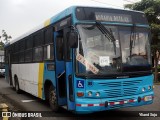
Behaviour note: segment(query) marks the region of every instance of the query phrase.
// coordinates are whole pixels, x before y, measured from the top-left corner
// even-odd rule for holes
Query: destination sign
[[[131,15],[120,14],[110,13],[95,12],[95,17],[97,21],[103,21],[116,22],[131,23],[132,21]]]
[[[71,17],[69,17],[59,22],[54,25],[55,31],[57,31],[71,25]]]

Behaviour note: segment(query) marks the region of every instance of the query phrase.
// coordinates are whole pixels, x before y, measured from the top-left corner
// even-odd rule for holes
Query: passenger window
[[[32,37],[28,37],[30,38],[26,39],[26,49],[32,48],[33,46],[33,38]]]
[[[54,58],[54,54],[53,50],[54,52],[53,48],[53,44],[49,45],[46,45],[44,48],[44,59],[47,60],[53,60]]]
[[[38,47],[34,49],[33,52],[33,61],[42,61],[43,55],[43,47]]]
[[[53,43],[53,32],[52,28],[47,28],[49,29],[46,29],[44,33],[45,37],[45,44],[48,44]]]
[[[19,51],[19,43],[17,42],[15,43],[14,44],[14,53],[20,52]]]
[[[19,40],[19,51],[17,52],[22,51],[25,49],[25,40],[21,40],[20,42]]]
[[[20,52],[19,55],[19,62],[24,62],[24,52]]]
[[[26,50],[25,53],[25,62],[31,62],[32,60],[32,49],[28,49],[30,50]]]
[[[44,38],[43,31],[41,31],[37,33],[36,34],[34,37],[34,47],[36,47],[41,46],[44,42]]]

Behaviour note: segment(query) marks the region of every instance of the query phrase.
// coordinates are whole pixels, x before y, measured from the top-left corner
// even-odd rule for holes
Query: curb
[[[22,111],[27,111],[27,109],[23,106],[18,103],[20,102],[15,101],[15,100],[10,98],[10,97],[7,96],[7,93],[6,95],[2,93],[3,96],[6,100],[7,98],[7,101],[18,108]],[[10,108],[9,111],[11,111]],[[1,95],[1,91],[0,93]]]
[[[154,83],[154,85],[160,85],[160,83]]]
[[[7,102],[15,106],[16,104],[16,108],[17,106],[20,110],[21,108],[21,111],[27,111],[27,109],[23,106],[18,103],[20,102],[18,102],[13,99],[7,96],[10,94],[4,94],[4,93],[0,91],[0,95],[3,95],[1,96],[7,100],[5,101],[9,101]],[[11,111],[9,108],[8,111]],[[15,91],[15,93],[16,93],[16,92]]]

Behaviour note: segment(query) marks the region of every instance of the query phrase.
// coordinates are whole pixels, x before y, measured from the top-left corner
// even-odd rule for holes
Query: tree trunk
[[[154,59],[155,61],[154,62],[155,66],[154,64],[155,69],[155,73],[154,78],[155,82],[158,82],[158,67],[159,55],[156,55]]]
[[[157,63],[157,59],[156,61],[157,57],[155,60],[155,73],[154,78],[156,83],[158,80],[158,72]]]

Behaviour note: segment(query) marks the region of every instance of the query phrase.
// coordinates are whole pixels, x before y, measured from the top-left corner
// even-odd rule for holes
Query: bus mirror
[[[77,32],[73,31],[72,31],[70,32],[69,33],[68,40],[70,48],[77,48],[78,46],[78,36]]]

